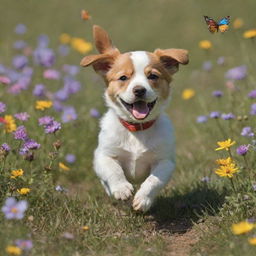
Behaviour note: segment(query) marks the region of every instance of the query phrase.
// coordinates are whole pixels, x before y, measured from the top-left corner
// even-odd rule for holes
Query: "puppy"
[[[93,29],[94,42],[100,54],[87,56],[82,59],[81,66],[86,67],[92,65],[95,71],[102,76],[106,84],[105,99],[108,110],[101,120],[98,146],[94,154],[94,168],[96,173],[109,196],[113,196],[117,199],[126,200],[132,196],[134,191],[133,184],[141,184],[133,199],[133,210],[144,211],[149,210],[159,192],[169,181],[175,166],[175,150],[173,128],[170,120],[164,111],[168,103],[171,92],[169,84],[174,73],[178,71],[179,64],[188,64],[188,51],[181,49],[156,49],[153,53],[144,51],[137,51],[122,53],[113,45],[106,31],[95,25]]]

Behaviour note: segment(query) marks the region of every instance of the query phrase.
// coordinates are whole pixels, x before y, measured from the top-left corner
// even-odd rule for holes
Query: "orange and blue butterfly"
[[[217,22],[213,19],[207,16],[204,16],[205,21],[208,26],[208,30],[212,33],[218,32],[218,31],[222,32],[222,33],[227,31],[229,27],[230,20],[230,16],[227,16],[223,18]]]

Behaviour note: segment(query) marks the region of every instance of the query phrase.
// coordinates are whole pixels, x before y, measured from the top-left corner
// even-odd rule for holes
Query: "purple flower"
[[[28,58],[26,56],[22,55],[17,55],[19,56],[15,56],[12,61],[12,65],[17,69],[21,69],[25,67],[28,63]]]
[[[18,113],[14,115],[15,117],[16,118],[21,121],[27,121],[30,117],[30,115],[26,112],[20,112],[22,113]]]
[[[54,120],[54,118],[49,116],[46,116],[42,117],[38,119],[39,123],[39,125],[44,126],[51,124]]]
[[[18,34],[22,34],[26,33],[27,29],[27,27],[23,24],[18,24],[15,28],[15,33]]]
[[[219,90],[214,91],[212,92],[212,96],[219,98],[223,96],[223,92]]]
[[[72,233],[68,232],[64,232],[62,235],[62,237],[67,239],[72,240],[74,239],[74,235]]]
[[[243,145],[239,146],[236,150],[236,151],[238,155],[242,155],[242,156],[246,155],[249,149],[249,145]]]
[[[244,127],[242,130],[241,135],[247,137],[253,137],[254,135],[254,134],[251,127]]]
[[[58,47],[58,51],[59,55],[63,56],[67,56],[68,55],[70,51],[70,47],[66,45],[61,45]]]
[[[223,65],[225,62],[225,57],[222,56],[217,59],[217,64],[219,65]]]
[[[209,183],[210,182],[210,178],[207,176],[204,177],[203,178],[202,176],[201,181],[205,183]]]
[[[7,153],[9,153],[11,149],[10,147],[7,143],[3,143],[0,148]]]
[[[33,68],[29,67],[25,67],[22,71],[22,74],[27,77],[32,77],[33,73]]]
[[[45,96],[45,86],[42,84],[39,84],[35,85],[33,92],[33,95],[40,97]]]
[[[227,79],[236,80],[240,80],[244,79],[247,75],[247,67],[245,65],[241,65],[243,66],[240,66],[230,69],[226,72],[225,76]]]
[[[6,104],[5,104],[2,102],[0,102],[0,113],[2,113],[6,111]]]
[[[68,107],[64,108],[64,110],[61,119],[62,117],[62,122],[65,123],[72,121],[77,119],[77,114],[74,108],[72,107]]]
[[[69,74],[67,75],[74,76],[80,71],[80,68],[78,66],[65,64],[64,66],[63,64],[63,71],[67,73]]]
[[[64,107],[60,101],[54,100],[53,103],[53,108],[58,112],[59,112],[63,111]]]
[[[205,116],[201,115],[202,116],[198,116],[197,119],[197,123],[203,123],[207,122],[208,118],[209,117]]]
[[[38,38],[38,46],[41,48],[46,48],[48,46],[49,42],[49,37],[47,35],[43,34],[41,34]]]
[[[74,163],[76,160],[76,156],[72,154],[68,154],[65,156],[65,160],[69,163]]]
[[[6,70],[6,67],[4,65],[0,64],[0,74],[5,74]]]
[[[28,89],[28,87],[31,81],[31,77],[27,76],[22,76],[18,79],[17,84],[19,84],[22,90],[24,90]]]
[[[55,121],[53,121],[53,122],[45,126],[45,133],[54,133],[59,130],[61,129],[61,124],[59,122]]]
[[[253,91],[249,92],[247,96],[249,97],[247,98],[255,99],[256,97],[256,90],[251,90]]]
[[[55,99],[59,100],[60,101],[66,101],[69,97],[69,93],[67,89],[64,88],[59,90],[54,94]]]
[[[43,74],[44,78],[54,80],[59,80],[60,78],[60,73],[56,70],[52,69],[49,69],[45,70]]]
[[[78,92],[81,88],[81,85],[79,81],[77,81],[70,77],[66,77],[64,80],[64,89],[69,90],[67,91],[71,94],[74,94]]]
[[[19,126],[13,134],[14,134],[14,138],[18,140],[25,140],[27,139],[27,135],[26,128],[23,126]]]
[[[34,52],[34,59],[36,63],[45,67],[50,67],[54,64],[55,60],[55,55],[52,49],[47,48],[43,48],[39,47]]]
[[[99,118],[101,116],[99,112],[96,108],[92,108],[91,110],[90,108],[90,116],[94,118]]]
[[[19,41],[15,41],[13,45],[14,48],[18,50],[20,50],[26,47],[27,45],[27,43],[26,42],[22,40],[17,40]]]
[[[253,184],[252,187],[255,192],[256,190],[256,184]]]
[[[220,113],[218,111],[214,111],[210,113],[210,118],[216,119],[220,117]]]
[[[11,82],[11,81],[8,77],[4,76],[0,76],[0,83],[5,84],[10,84]]]
[[[34,150],[39,149],[41,145],[35,141],[31,139],[27,139],[23,146],[23,148],[30,150]]]
[[[210,61],[205,61],[203,64],[202,69],[206,71],[210,71],[212,68],[212,62]]]
[[[256,115],[256,103],[255,103],[251,105],[251,109],[250,114],[252,115]]]
[[[4,214],[6,219],[22,219],[24,216],[24,214],[28,207],[28,205],[27,201],[24,200],[18,201],[13,197],[8,197],[10,198],[7,198],[4,205],[1,209]]]
[[[224,112],[221,116],[222,119],[225,120],[230,120],[235,118],[235,115],[231,113],[225,114]]]
[[[55,188],[56,191],[61,192],[68,192],[68,190],[62,186],[61,185],[57,185]]]
[[[29,250],[33,248],[33,244],[31,240],[30,240],[19,239],[15,240],[15,245],[19,247],[20,249],[28,251]]]

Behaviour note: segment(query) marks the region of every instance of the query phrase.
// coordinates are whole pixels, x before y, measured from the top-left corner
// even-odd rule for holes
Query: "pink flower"
[[[0,83],[4,84],[8,84],[7,85],[11,83],[11,81],[8,77],[4,76],[0,76]]]
[[[60,76],[60,73],[56,70],[52,69],[49,69],[45,70],[43,74],[44,78],[54,80],[59,80]]]

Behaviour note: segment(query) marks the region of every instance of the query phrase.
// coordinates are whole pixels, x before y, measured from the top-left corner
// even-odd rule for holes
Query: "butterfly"
[[[81,16],[82,20],[89,20],[91,17],[88,11],[84,10],[81,11]]]
[[[226,32],[228,30],[230,21],[230,16],[227,16],[223,18],[217,22],[213,19],[207,16],[204,16],[205,21],[208,26],[208,30],[212,33],[218,32],[218,31],[222,32]]]

